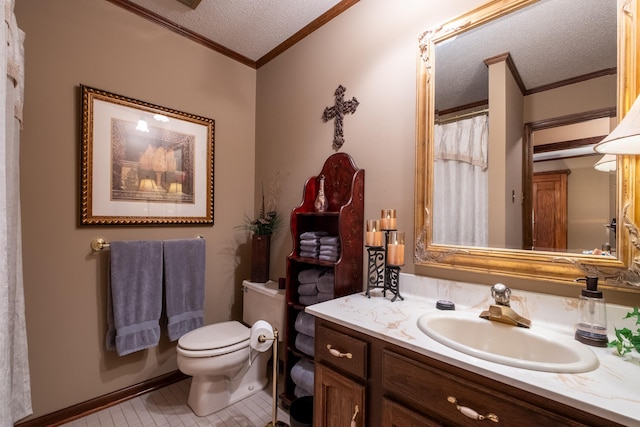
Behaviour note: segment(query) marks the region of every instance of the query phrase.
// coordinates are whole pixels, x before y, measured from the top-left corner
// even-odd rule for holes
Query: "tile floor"
[[[196,417],[186,403],[191,379],[190,378],[158,390],[145,394],[63,425],[69,427],[146,427],[150,426],[177,427],[211,426],[222,427],[265,427],[272,419],[272,388],[270,384],[265,389],[237,403],[207,417]],[[278,407],[278,420],[289,424],[289,414]]]

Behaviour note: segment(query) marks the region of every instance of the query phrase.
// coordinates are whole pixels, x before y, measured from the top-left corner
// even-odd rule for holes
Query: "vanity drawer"
[[[439,427],[442,425],[426,418],[415,412],[410,410],[399,404],[391,400],[382,397],[382,426],[387,427],[394,427],[398,426],[405,427]]]
[[[382,357],[382,384],[384,393],[414,409],[448,425],[477,426],[479,421],[463,414],[459,408],[470,414],[474,411],[485,418],[486,425],[495,425],[489,421],[491,414],[496,415],[500,425],[507,426],[542,425],[581,425],[524,402],[516,400],[493,389],[487,388],[454,375],[384,349]]]
[[[333,330],[323,325],[316,326],[316,333],[315,340],[316,344],[315,353],[315,359],[337,368],[358,378],[365,380],[367,379],[367,360],[368,344],[363,341],[344,333]]]

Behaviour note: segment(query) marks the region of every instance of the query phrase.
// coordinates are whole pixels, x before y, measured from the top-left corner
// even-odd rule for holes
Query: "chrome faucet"
[[[480,315],[480,317],[493,321],[504,323],[511,325],[528,328],[531,326],[531,321],[516,313],[510,306],[511,289],[501,283],[498,283],[491,287],[491,296],[495,299],[495,304],[490,305],[489,309],[484,311]]]

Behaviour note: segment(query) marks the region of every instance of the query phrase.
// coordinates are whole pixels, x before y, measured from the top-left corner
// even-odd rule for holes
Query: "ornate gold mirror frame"
[[[493,0],[485,5],[422,34],[419,39],[418,78],[415,204],[415,265],[497,274],[507,276],[568,283],[586,274],[599,275],[605,285],[640,289],[640,233],[635,224],[640,224],[640,186],[636,186],[636,179],[640,179],[640,156],[619,156],[617,174],[617,212],[618,224],[616,258],[548,252],[441,245],[432,243],[431,217],[433,198],[434,87],[432,56],[434,44],[535,2],[537,0]],[[640,53],[637,48],[640,41],[639,22],[637,18],[640,13],[640,0],[618,0],[618,97],[617,108],[619,121],[626,113],[640,92]]]

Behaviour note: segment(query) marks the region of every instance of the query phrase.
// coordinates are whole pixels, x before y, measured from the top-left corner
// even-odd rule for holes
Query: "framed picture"
[[[214,130],[214,120],[178,111],[81,85],[82,103],[81,224],[88,225],[206,224],[213,224]]]

